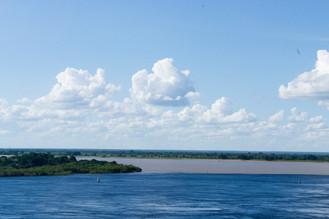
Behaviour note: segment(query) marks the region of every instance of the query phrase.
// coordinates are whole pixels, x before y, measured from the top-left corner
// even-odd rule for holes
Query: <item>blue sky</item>
[[[227,150],[274,150],[329,151],[326,141],[329,131],[327,127],[328,111],[326,101],[329,92],[329,84],[323,83],[317,86],[318,81],[326,82],[326,78],[315,81],[297,82],[290,89],[287,85],[304,72],[311,72],[316,63],[318,50],[327,50],[329,46],[329,26],[327,15],[328,1],[290,1],[92,1],[0,1],[0,98],[3,103],[0,108],[0,147],[78,147],[101,148],[201,149]],[[90,83],[98,68],[105,69],[104,80],[94,92],[81,94],[81,89],[64,86],[54,91],[55,84],[64,85],[55,78],[63,71],[65,76],[83,75],[84,83]],[[178,83],[162,87],[164,83],[156,77],[164,73],[152,71],[152,66],[157,63],[169,71],[174,65],[178,70]],[[265,124],[271,116],[284,110],[283,119],[274,124]],[[182,114],[197,105],[203,106],[196,115],[182,118]],[[141,79],[134,82],[131,77],[142,69],[147,69],[148,78],[140,73]],[[301,122],[293,121],[293,112],[306,113]],[[100,95],[107,97],[97,108],[91,105]],[[210,109],[216,101],[231,110],[221,111],[222,107]],[[278,90],[281,85],[287,86],[287,91],[280,96]],[[301,92],[305,83],[313,87],[307,92]],[[179,72],[187,68],[192,73],[187,76]],[[104,83],[114,85],[112,90],[105,89]],[[316,126],[310,119],[321,116]],[[151,84],[150,88],[145,88],[141,80]],[[240,109],[245,109],[247,113],[242,116]],[[193,92],[193,100],[186,94]],[[79,73],[79,68],[89,72]],[[226,117],[233,114],[239,118]],[[122,128],[122,123],[131,125]],[[169,131],[175,130],[175,136]],[[301,138],[310,135],[309,139]]]

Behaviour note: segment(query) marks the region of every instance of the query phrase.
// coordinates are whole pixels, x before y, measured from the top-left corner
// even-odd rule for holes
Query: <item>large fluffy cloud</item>
[[[189,78],[189,71],[187,70],[180,71],[175,67],[173,63],[173,59],[166,58],[156,62],[153,66],[151,73],[144,69],[139,71],[132,76],[132,85],[131,94],[133,98],[140,102],[156,105],[173,106],[181,106],[189,104],[189,98],[194,97],[197,95],[193,86]]]
[[[314,69],[310,71],[302,73],[296,78],[290,82],[286,85],[281,85],[279,89],[279,97],[286,99],[300,97],[310,98],[325,99],[329,98],[329,52],[325,50],[319,50],[317,53],[317,60]]]
[[[65,119],[73,117],[80,117],[91,112],[91,110],[99,110],[102,108],[110,108],[119,110],[117,104],[110,100],[112,94],[120,89],[120,86],[115,85],[106,82],[104,71],[103,69],[98,69],[94,75],[86,70],[71,68],[66,68],[64,71],[59,73],[56,77],[57,81],[56,83],[48,94],[40,97],[35,100],[31,100],[24,98],[20,100],[14,105],[12,107],[12,112],[21,119],[37,119],[58,118]]]
[[[69,108],[73,106],[79,106],[83,107],[92,105],[94,101],[98,101],[103,100],[107,98],[114,92],[120,89],[120,87],[106,82],[103,69],[97,69],[96,74],[92,74],[85,70],[78,69],[72,68],[66,68],[63,72],[59,73],[56,78],[57,82],[52,89],[48,95],[42,97],[37,100],[38,103],[43,103],[56,105],[58,107]]]

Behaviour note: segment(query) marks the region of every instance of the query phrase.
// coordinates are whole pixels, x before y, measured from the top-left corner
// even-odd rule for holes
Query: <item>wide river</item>
[[[131,164],[141,167],[145,173],[213,173],[236,174],[297,174],[320,175],[329,175],[329,162],[299,162],[267,161],[252,161],[230,160],[200,159],[152,159],[130,158],[112,158],[90,157],[78,157],[78,159],[93,159],[109,161],[117,161],[118,163]]]
[[[127,174],[80,175],[43,177],[6,177],[0,178],[0,218],[44,219],[65,218],[85,219],[90,218],[156,218],[173,219],[177,218],[192,219],[215,219],[219,218],[230,219],[312,219],[329,218],[329,176],[293,175],[249,175],[177,173],[135,173]],[[100,183],[96,183],[96,177],[100,177]]]

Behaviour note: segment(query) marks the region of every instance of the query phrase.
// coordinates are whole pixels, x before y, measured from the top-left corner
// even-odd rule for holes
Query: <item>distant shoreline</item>
[[[39,153],[50,153],[59,156],[67,155],[76,156],[86,156],[109,157],[134,158],[141,158],[172,159],[204,159],[227,160],[246,160],[269,161],[275,161],[320,162],[329,162],[329,153],[311,152],[266,152],[258,151],[260,152],[244,151],[195,151],[155,150],[118,150],[112,149],[102,150],[96,149],[92,150],[84,149],[79,150],[71,149],[4,149],[0,149],[0,154],[5,155],[16,155],[30,152]]]
[[[142,168],[144,173],[198,173],[221,174],[277,174],[310,175],[329,175],[329,162],[295,161],[272,161],[250,160],[231,160],[209,159],[196,159],[188,158],[190,159],[170,158],[133,158],[111,157],[85,156],[77,156],[77,160],[86,159],[94,159],[102,161],[116,161],[123,164],[130,164],[138,166]]]

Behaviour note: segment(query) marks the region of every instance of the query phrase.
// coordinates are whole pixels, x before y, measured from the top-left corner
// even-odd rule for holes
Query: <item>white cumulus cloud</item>
[[[13,113],[18,117],[22,119],[37,119],[58,118],[65,119],[73,117],[80,117],[92,110],[99,110],[103,108],[115,109],[119,108],[115,102],[111,101],[110,98],[113,93],[120,90],[120,86],[115,85],[106,82],[104,71],[103,69],[98,69],[94,75],[86,70],[71,68],[66,68],[64,71],[59,73],[56,77],[57,81],[48,94],[40,97],[35,100],[31,100],[24,98],[18,101],[12,108]]]
[[[235,112],[232,111],[232,108],[231,103],[227,97],[221,97],[214,102],[208,110],[204,113],[204,117],[205,121],[210,122],[240,122],[252,120],[255,116],[251,113],[247,112],[246,109],[243,108]]]
[[[319,50],[317,53],[317,60],[314,69],[303,73],[293,80],[286,85],[281,85],[279,89],[279,96],[285,99],[301,97],[304,98],[308,98],[325,99],[329,98],[329,52],[326,50]]]
[[[189,78],[190,72],[187,70],[180,71],[175,67],[173,63],[173,59],[166,58],[156,62],[153,66],[151,74],[145,69],[139,71],[132,76],[132,85],[131,92],[132,98],[140,102],[145,103],[156,105],[171,106],[183,106],[189,104],[189,98],[198,96]]]
[[[105,99],[109,96],[114,92],[119,90],[120,87],[106,82],[103,69],[97,69],[96,74],[92,74],[85,70],[78,69],[72,68],[67,68],[56,76],[57,82],[53,87],[49,94],[38,99],[37,103],[55,104],[59,107],[63,107],[63,108],[75,106],[83,106],[90,105],[94,100],[98,100]]]
[[[189,107],[186,107],[179,112],[178,113],[178,117],[180,121],[189,120],[196,121],[204,123],[222,123],[243,122],[247,122],[255,119],[255,114],[248,112],[243,108],[233,112],[231,101],[226,97],[222,97],[218,99],[209,107],[198,104],[195,104]]]

